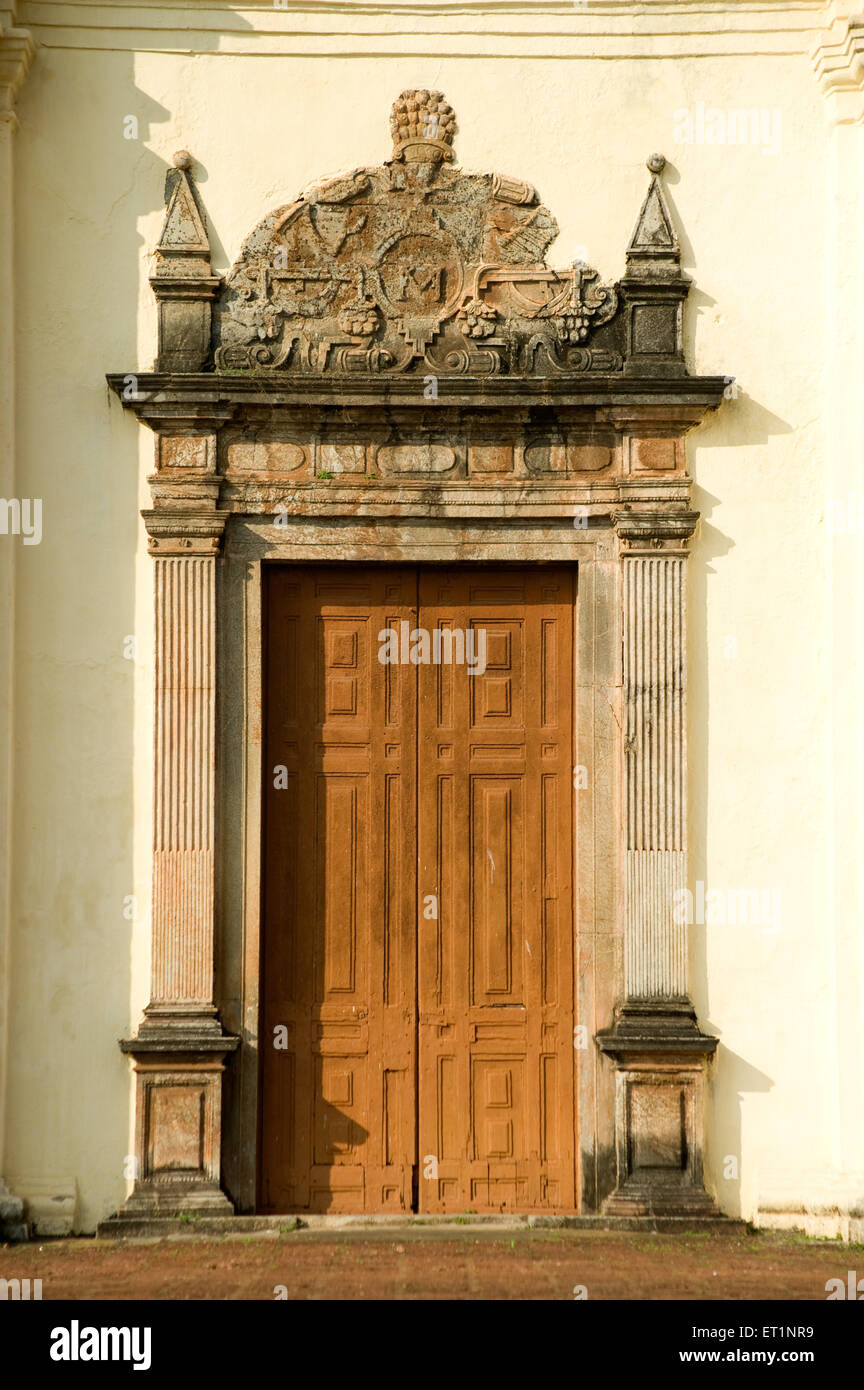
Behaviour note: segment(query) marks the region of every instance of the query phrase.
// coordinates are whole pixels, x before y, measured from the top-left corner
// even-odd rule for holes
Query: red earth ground
[[[864,1247],[776,1233],[661,1235],[555,1230],[455,1228],[444,1229],[308,1230],[272,1234],[119,1242],[74,1238],[0,1247],[0,1278],[41,1278],[43,1300],[71,1299],[250,1300],[295,1299],[382,1300],[572,1300],[580,1288],[589,1299],[763,1300],[767,1299],[826,1300],[826,1281],[864,1267]]]

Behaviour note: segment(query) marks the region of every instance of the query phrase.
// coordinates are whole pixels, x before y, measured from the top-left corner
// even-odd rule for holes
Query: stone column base
[[[595,1035],[598,1048],[613,1059],[616,1067],[616,1137],[617,1187],[603,1205],[604,1214],[616,1216],[716,1216],[719,1209],[703,1187],[703,1091],[706,1062],[716,1049],[717,1039],[701,1033],[690,1005],[682,1001],[659,1010],[655,1005],[628,1005],[618,1016],[612,1028]]]
[[[24,1215],[24,1204],[22,1199],[13,1195],[6,1186],[2,1178],[0,1178],[0,1242],[21,1242],[29,1240],[29,1228]]]
[[[136,1077],[135,1185],[132,1193],[111,1223],[151,1216],[232,1215],[234,1206],[220,1188],[221,1110],[221,1083],[225,1057],[239,1046],[239,1037],[223,1035],[215,1020],[179,1020],[173,1025],[167,1020],[143,1023],[137,1038],[121,1041],[120,1047],[134,1058]]]

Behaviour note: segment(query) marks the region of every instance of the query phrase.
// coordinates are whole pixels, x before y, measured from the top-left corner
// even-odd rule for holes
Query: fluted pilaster
[[[215,701],[215,558],[166,557],[155,560],[156,666],[154,850],[153,879],[152,1006],[212,1006],[213,968]]]
[[[675,894],[686,886],[685,753],[685,560],[682,554],[647,554],[636,552],[624,555],[624,695],[626,719],[626,849],[625,988],[628,1001],[683,999],[687,994],[685,926],[675,921]]]
[[[625,892],[623,997],[612,1027],[597,1034],[598,1047],[616,1062],[616,1184],[603,1209],[615,1215],[717,1215],[702,1182],[704,1060],[716,1049],[716,1040],[700,1031],[688,994],[686,925],[676,910],[676,893],[686,887],[686,545],[698,517],[670,508],[662,512],[620,513],[616,519],[622,559],[623,687],[625,718]]]
[[[176,1213],[225,1214],[233,1209],[221,1189],[221,1083],[225,1057],[239,1046],[239,1038],[223,1034],[214,1001],[215,761],[216,670],[216,563],[226,516],[212,508],[212,488],[195,484],[202,503],[200,510],[164,506],[163,488],[156,478],[153,487],[162,506],[144,514],[154,558],[155,637],[154,826],[151,997],[136,1037],[121,1041],[121,1048],[134,1058],[136,1077],[136,1175],[134,1188],[120,1212],[99,1228],[107,1235],[130,1229],[129,1221]],[[183,478],[177,486],[193,491]]]

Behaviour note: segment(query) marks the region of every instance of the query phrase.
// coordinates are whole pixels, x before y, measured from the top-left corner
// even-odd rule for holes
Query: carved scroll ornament
[[[593,343],[595,331],[614,317],[619,302],[614,288],[600,284],[597,272],[578,262],[565,272],[548,269],[543,259],[559,228],[530,185],[504,176],[465,174],[452,166],[455,114],[439,92],[405,91],[392,111],[393,157],[381,167],[358,169],[313,185],[296,201],[271,213],[249,236],[228,278],[217,309],[215,366],[219,371],[267,369],[292,372],[486,374],[618,369],[621,355]]]

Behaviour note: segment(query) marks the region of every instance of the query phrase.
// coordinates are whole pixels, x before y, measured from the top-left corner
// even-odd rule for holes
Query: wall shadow
[[[765,1094],[773,1088],[773,1080],[720,1042],[708,1078],[707,1108],[715,1123],[706,1126],[706,1166],[716,1174],[715,1195],[722,1212],[733,1217],[742,1217],[745,1206],[741,1171],[743,1150],[742,1115],[745,1094]],[[716,1034],[717,1030],[708,1019],[702,1019],[703,1026],[709,1033]]]
[[[23,553],[17,595],[15,827],[13,884],[16,1011],[9,1075],[13,1170],[37,1227],[54,1202],[75,1200],[74,1229],[90,1230],[124,1200],[129,1171],[131,1076],[116,1039],[129,1034],[133,949],[142,932],[146,890],[135,874],[135,708],[153,655],[135,648],[137,555],[140,549],[138,428],[106,387],[105,371],[138,363],[138,303],[144,242],[138,229],[143,189],[161,193],[162,163],[144,143],[169,112],[135,85],[132,54],[107,54],[104,101],[96,100],[85,55],[41,49],[19,102],[16,277],[18,296],[18,486],[24,495],[43,497],[43,544]],[[54,1032],[55,1061],[34,1071],[33,1058],[45,1056],[46,1027]],[[133,113],[138,137],[124,139],[124,122]]]

